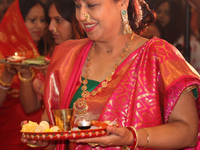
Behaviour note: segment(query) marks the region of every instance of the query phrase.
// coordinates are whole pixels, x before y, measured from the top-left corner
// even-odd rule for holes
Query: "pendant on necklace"
[[[75,108],[75,114],[80,115],[82,115],[86,113],[88,109],[87,102],[86,104],[86,99],[84,98],[78,98],[76,102],[75,102],[73,107]]]

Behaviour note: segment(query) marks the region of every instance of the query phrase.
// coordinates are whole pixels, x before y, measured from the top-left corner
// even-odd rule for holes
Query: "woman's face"
[[[50,7],[49,12],[49,16],[51,19],[50,25],[49,26],[49,30],[51,31],[56,44],[59,44],[63,42],[72,38],[73,37],[73,33],[72,24],[63,18],[62,17],[58,12],[54,4],[53,3]]]
[[[45,16],[43,7],[41,5],[37,4],[38,5],[33,6],[30,10],[25,19],[25,23],[28,30],[34,42],[37,44],[39,40],[40,40],[43,35],[43,34],[45,27]]]
[[[117,2],[114,2],[114,0],[75,0],[76,10],[76,17],[80,24],[87,34],[87,35],[91,40],[98,41],[96,40],[103,41],[108,41],[113,35],[122,34],[122,23],[119,22],[122,22],[121,14],[120,13],[122,8],[121,1]],[[90,16],[90,24],[87,20],[84,15],[85,14],[89,14]]]
[[[170,14],[169,16],[170,12],[170,7],[168,2],[166,2],[162,3],[157,9],[156,12],[157,16],[157,20],[160,22],[163,27],[164,27],[169,23],[170,19]]]

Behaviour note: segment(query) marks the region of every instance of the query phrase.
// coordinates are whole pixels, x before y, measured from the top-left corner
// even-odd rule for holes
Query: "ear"
[[[122,9],[128,10],[126,9],[128,9],[129,1],[130,0],[121,0],[121,5]]]

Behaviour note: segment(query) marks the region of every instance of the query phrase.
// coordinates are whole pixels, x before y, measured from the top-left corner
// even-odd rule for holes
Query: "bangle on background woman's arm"
[[[0,76],[0,88],[4,90],[8,90],[10,88],[11,84],[12,83],[6,83],[3,81],[2,80]]]
[[[18,76],[20,80],[21,81],[25,83],[30,82],[31,82],[35,74],[33,69],[30,68],[30,73],[32,74],[30,78],[28,79],[25,78],[21,76],[20,72],[18,70]]]

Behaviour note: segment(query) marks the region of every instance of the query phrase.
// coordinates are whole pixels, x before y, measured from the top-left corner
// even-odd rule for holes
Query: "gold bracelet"
[[[30,71],[32,75],[31,78],[27,79],[22,77],[19,71],[18,72],[18,76],[20,80],[21,81],[26,83],[32,81],[33,78],[35,74],[33,69],[30,68]]]
[[[39,147],[37,145],[31,144],[27,144],[27,146],[34,148]]]
[[[2,81],[0,77],[0,83],[3,87],[7,87],[11,86],[12,83],[9,83],[9,84]]]
[[[142,149],[146,149],[148,145],[150,137],[149,139],[149,133],[147,129],[145,128],[143,129],[146,131],[147,135],[147,142],[144,148]]]

